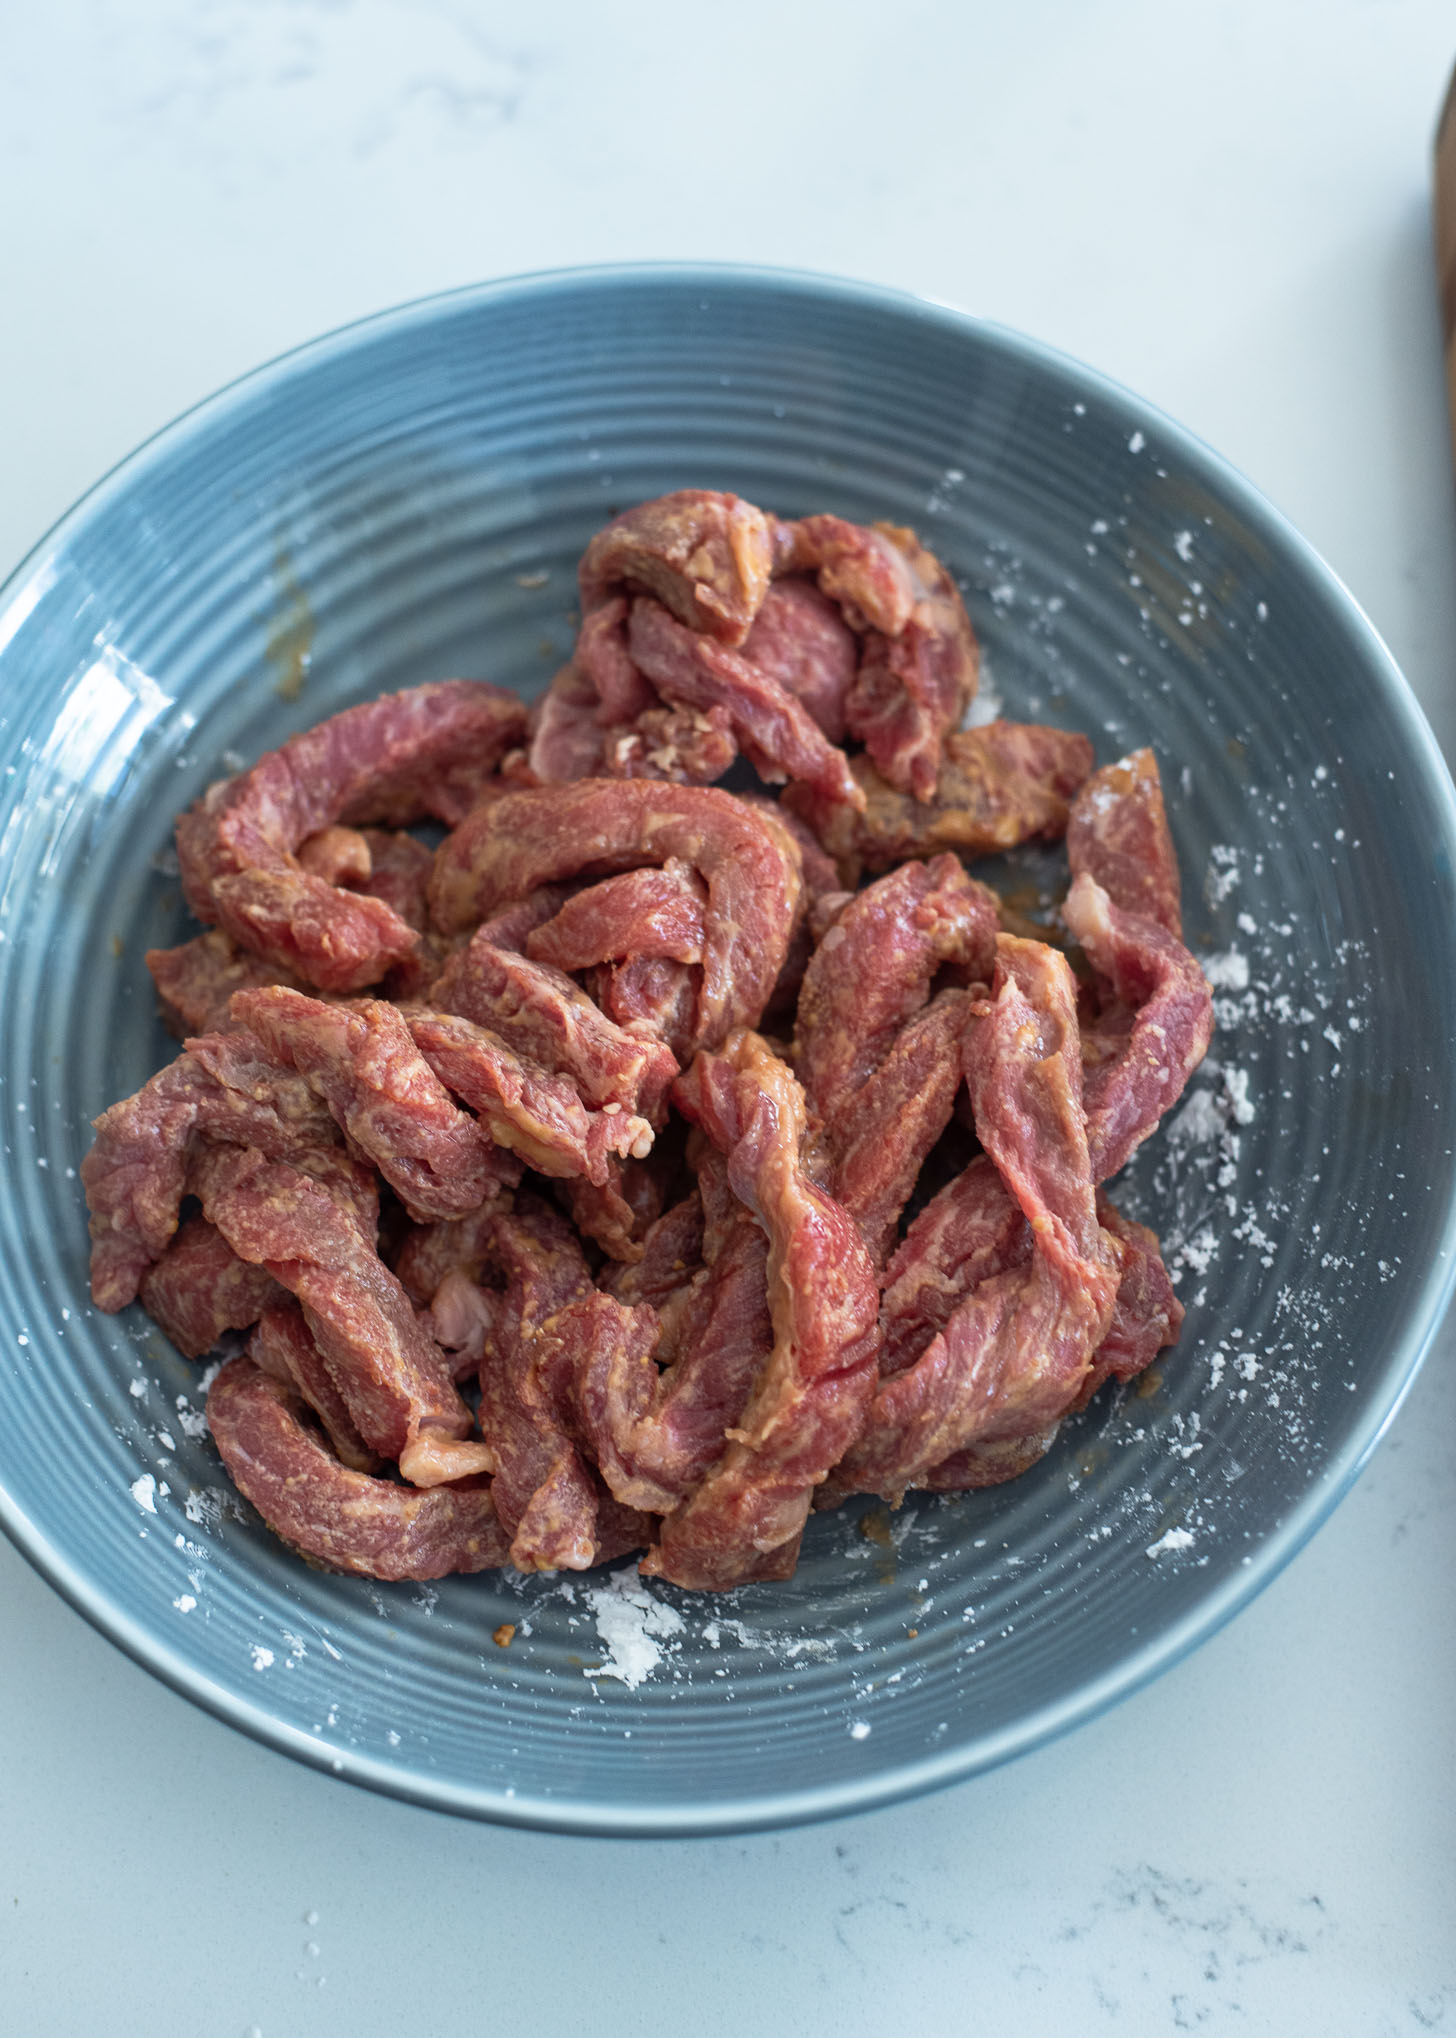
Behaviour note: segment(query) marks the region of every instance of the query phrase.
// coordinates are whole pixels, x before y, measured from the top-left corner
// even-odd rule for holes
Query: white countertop
[[[1392,645],[1448,752],[1456,757],[1456,525],[1429,241],[1429,142],[1456,44],[1449,0],[1099,0],[670,8],[570,1],[520,10],[465,0],[19,0],[0,11],[0,574],[111,462],[225,379],[317,332],[413,295],[512,271],[621,258],[737,259],[813,267],[903,286],[1021,327],[1138,389],[1234,459],[1326,554]],[[1100,1721],[996,1774],[898,1809],[779,1836],[691,1843],[593,1843],[482,1828],[371,1797],[253,1746],[134,1668],[0,1544],[0,2029],[113,2037],[372,2034],[409,2019],[435,2032],[628,2033],[683,2022],[696,2033],[1199,2031],[1297,2034],[1456,2032],[1456,1386],[1449,1324],[1373,1463],[1334,1519],[1257,1604],[1177,1670]]]

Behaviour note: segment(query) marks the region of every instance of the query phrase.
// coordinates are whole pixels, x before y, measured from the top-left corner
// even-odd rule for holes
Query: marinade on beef
[[[590,540],[577,575],[584,617],[600,607],[622,588],[648,591],[687,627],[729,645],[741,645],[766,594],[774,561],[773,530],[761,510],[734,495],[702,490],[684,490],[647,502],[621,514]]]
[[[277,1061],[301,1074],[339,1123],[352,1150],[375,1164],[415,1220],[462,1218],[496,1192],[500,1182],[492,1145],[469,1114],[459,1108],[415,1042],[398,1007],[370,998],[347,1006],[327,1004],[280,986],[237,993],[230,1008],[231,1019],[251,1031]]]
[[[1192,954],[1155,922],[1122,912],[1085,871],[1074,880],[1062,916],[1095,968],[1109,981],[1115,1001],[1105,1018],[1086,1030],[1090,1047],[1085,1083],[1088,1136],[1097,1181],[1115,1175],[1180,1097],[1191,1074],[1207,1051],[1213,1028],[1211,992]]]
[[[1177,1341],[1185,1312],[1173,1289],[1171,1278],[1162,1259],[1157,1235],[1150,1229],[1124,1216],[1107,1198],[1098,1195],[1098,1218],[1105,1236],[1110,1237],[1121,1263],[1118,1288],[1111,1323],[1096,1353],[1075,1407],[1084,1406],[1110,1377],[1126,1382],[1145,1370],[1159,1352]]]
[[[1127,1219],[1099,1196],[1098,1213],[1104,1236],[1121,1260],[1118,1289],[1110,1324],[1070,1412],[1083,1407],[1110,1376],[1126,1382],[1145,1369],[1160,1350],[1176,1341],[1183,1316],[1159,1252],[1155,1235]],[[930,1470],[918,1483],[929,1491],[959,1492],[995,1485],[1020,1476],[1042,1457],[1055,1440],[1061,1425],[1058,1419],[1024,1433],[965,1447]]]
[[[912,1366],[982,1281],[1026,1265],[1032,1253],[1032,1236],[1025,1217],[990,1159],[982,1154],[940,1191],[914,1219],[887,1269],[881,1307],[880,1373],[883,1380]],[[1131,1379],[1177,1338],[1183,1315],[1152,1231],[1126,1218],[1101,1195],[1095,1207],[1103,1235],[1119,1262],[1118,1286],[1111,1319],[1069,1413],[1085,1405],[1108,1378]],[[1014,1439],[962,1449],[921,1475],[915,1483],[929,1490],[964,1490],[1017,1476],[1045,1452],[1061,1426],[1059,1418]],[[832,1478],[823,1494],[824,1504],[836,1504],[851,1489]]]
[[[939,778],[933,799],[925,803],[892,787],[866,755],[852,759],[851,769],[866,798],[863,812],[818,799],[807,786],[788,786],[783,796],[786,805],[812,827],[827,851],[837,860],[844,884],[853,887],[864,871],[880,871],[908,859],[951,850],[972,861],[1038,838],[1058,839],[1066,830],[1071,799],[1092,767],[1091,741],[1079,733],[1044,726],[997,721],[951,733],[944,738]]]
[[[325,827],[299,844],[295,853],[298,864],[302,870],[330,885],[354,889],[361,888],[372,874],[372,859],[368,843],[360,831],[335,824]]]
[[[563,1182],[560,1192],[581,1234],[599,1245],[614,1262],[633,1263],[641,1256],[643,1233],[661,1209],[660,1185],[650,1161],[610,1162],[605,1182],[595,1183],[585,1176]]]
[[[866,745],[867,754],[853,774],[872,807],[875,787],[881,783],[924,804],[936,798],[945,740],[962,720],[975,695],[980,653],[954,579],[909,529],[884,523],[859,527],[833,515],[815,515],[775,530],[777,571],[813,571],[820,591],[838,602],[846,620],[861,637],[857,670],[842,702],[845,731]],[[832,809],[809,796],[812,806],[827,827]],[[841,832],[853,829],[853,817],[847,813],[837,823]]]
[[[572,660],[557,673],[536,711],[529,755],[530,776],[535,783],[567,782],[594,776],[664,779],[681,783],[710,783],[724,776],[739,755],[728,710],[719,704],[705,709],[663,702],[632,659],[625,636],[629,602],[619,596],[584,618]]]
[[[309,1425],[307,1405],[299,1395],[243,1356],[224,1364],[208,1393],[207,1416],[213,1439],[234,1482],[275,1534],[319,1567],[388,1581],[422,1580],[498,1567],[508,1561],[508,1547],[485,1483],[421,1491],[345,1467]]]
[[[359,1230],[355,1217],[324,1186],[284,1163],[269,1161],[257,1150],[213,1148],[201,1156],[188,1180],[208,1216],[240,1258],[265,1267],[296,1298],[340,1395],[367,1446],[399,1464],[402,1475],[416,1486],[434,1485],[492,1467],[493,1453],[483,1444],[467,1441],[471,1414],[454,1387],[444,1355],[420,1325],[406,1293]]]
[[[1081,1064],[1073,979],[1064,958],[1046,945],[999,936],[994,990],[966,1039],[963,1060],[981,1142],[1031,1227],[1033,1248],[1028,1261],[982,1280],[912,1365],[881,1380],[857,1441],[834,1473],[841,1491],[870,1490],[895,1500],[951,1455],[968,1447],[1024,1438],[1058,1421],[1074,1403],[1111,1319],[1120,1268],[1098,1225],[1081,1103]]]
[[[184,1357],[198,1360],[212,1350],[226,1331],[247,1329],[258,1321],[272,1297],[281,1291],[265,1269],[241,1261],[216,1229],[201,1217],[192,1217],[182,1224],[158,1260],[143,1274],[137,1295],[143,1307]]]
[[[483,682],[444,681],[354,707],[293,738],[237,777],[214,785],[177,823],[177,843],[186,903],[204,924],[219,924],[245,947],[322,989],[348,993],[376,981],[414,949],[418,931],[381,899],[342,889],[305,870],[296,853],[301,844],[333,824],[403,826],[429,815],[453,824],[469,809],[506,749],[526,737],[527,713],[516,697]]]
[[[688,1195],[659,1215],[644,1231],[641,1257],[631,1265],[619,1263],[603,1270],[598,1282],[603,1289],[626,1305],[651,1304],[663,1313],[685,1288],[702,1265],[704,1248],[704,1214],[701,1190],[696,1185]]]
[[[430,888],[433,916],[445,931],[464,929],[500,905],[546,884],[681,859],[695,869],[708,889],[703,971],[693,1045],[718,1046],[733,1027],[756,1022],[766,1006],[786,957],[803,885],[798,860],[781,836],[728,792],[635,781],[583,783],[516,793],[477,809],[440,847]]]
[[[366,828],[358,832],[369,853],[369,873],[358,888],[388,905],[404,922],[422,932],[428,929],[427,885],[433,862],[433,852],[426,844],[404,830]]]
[[[775,1576],[797,1546],[814,1492],[857,1432],[874,1385],[878,1295],[873,1270],[851,1217],[806,1174],[802,1155],[809,1123],[804,1093],[789,1068],[752,1032],[732,1034],[721,1054],[700,1054],[673,1091],[678,1106],[725,1156],[732,1193],[755,1215],[768,1240],[767,1286],[774,1341],[725,1450],[698,1486],[666,1518],[642,1570],[684,1585],[719,1589],[755,1576]]]

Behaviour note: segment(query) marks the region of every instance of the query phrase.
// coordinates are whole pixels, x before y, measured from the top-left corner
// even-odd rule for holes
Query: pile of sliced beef
[[[1177,1099],[1211,1036],[1209,988],[1180,938],[1179,885],[1154,759],[1146,750],[1096,772],[1085,736],[1001,721],[963,727],[976,686],[977,648],[954,580],[909,530],[820,515],[785,523],[730,495],[688,490],[626,512],[593,539],[580,566],[582,620],[575,653],[534,712],[491,684],[446,680],[346,710],[209,790],[176,828],[185,895],[206,932],[147,961],[183,1051],[137,1094],[104,1112],[82,1171],[91,1214],[93,1298],[108,1312],[139,1301],[189,1359],[247,1340],[214,1377],[207,1416],[228,1471],[273,1530],[314,1564],[388,1580],[493,1568],[582,1569],[637,1550],[645,1573],[706,1590],[791,1575],[809,1511],[856,1495],[973,1488],[1018,1475],[1107,1378],[1130,1379],[1177,1336],[1182,1315],[1152,1233],[1123,1217],[1101,1191]],[[1065,834],[1071,879],[1056,943],[1032,938],[964,861]]]

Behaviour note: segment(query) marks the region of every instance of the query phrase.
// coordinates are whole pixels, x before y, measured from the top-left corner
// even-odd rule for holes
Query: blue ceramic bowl
[[[968,1775],[1073,1726],[1178,1658],[1253,1596],[1334,1507],[1388,1423],[1441,1317],[1453,1271],[1452,787],[1408,689],[1349,595],[1279,516],[1218,458],[1130,395],[1015,334],[860,285],[746,270],[657,268],[550,275],[476,288],[373,318],[259,371],[182,418],[97,486],[0,593],[0,1520],[57,1589],[136,1659],[223,1718],[323,1770],[445,1810],[570,1831],[683,1834],[786,1823],[865,1807]],[[1163,760],[1193,942],[1218,985],[1219,1037],[1187,1105],[1131,1169],[1119,1200],[1160,1229],[1189,1311],[1182,1340],[1136,1397],[1102,1396],[1031,1473],[1003,1490],[815,1520],[796,1580],[710,1602],[617,1575],[380,1588],[307,1570],[232,1499],[199,1417],[200,1379],[137,1311],[109,1320],[88,1307],[86,1221],[76,1175],[93,1115],[168,1058],[141,953],[187,934],[169,849],[172,817],[215,776],[353,700],[452,673],[538,690],[570,646],[574,559],[611,509],[687,484],[732,489],[788,515],[819,509],[913,524],[959,574],[1004,711],[1086,729],[1104,760],[1151,741]]]

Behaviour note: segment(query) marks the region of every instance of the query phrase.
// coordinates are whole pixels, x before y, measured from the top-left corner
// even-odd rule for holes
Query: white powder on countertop
[[[591,1607],[599,1638],[607,1652],[607,1662],[586,1669],[586,1676],[615,1678],[632,1690],[647,1679],[663,1660],[663,1640],[686,1629],[684,1619],[674,1607],[654,1596],[641,1581],[633,1564],[610,1576],[602,1585],[586,1587],[584,1596]]]

